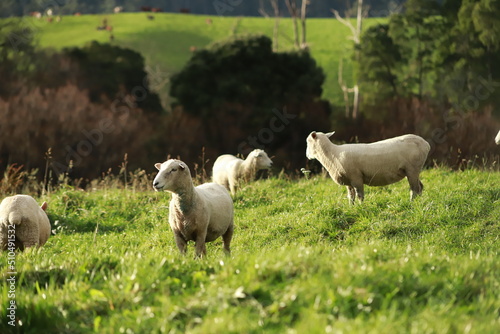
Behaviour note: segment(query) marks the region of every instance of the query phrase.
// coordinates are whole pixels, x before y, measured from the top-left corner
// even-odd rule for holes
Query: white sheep
[[[496,145],[500,145],[500,131],[499,131],[495,138],[495,141]]]
[[[156,191],[167,190],[172,193],[169,209],[169,223],[173,232],[177,246],[182,254],[186,254],[187,241],[194,240],[196,256],[201,257],[206,254],[205,243],[213,241],[222,235],[224,251],[228,254],[230,253],[230,243],[232,238],[234,226],[234,210],[232,198],[223,186],[213,183],[207,183],[194,187],[189,169],[185,163],[179,160],[171,159],[163,163],[154,164],[159,171],[153,182],[153,186]]]
[[[45,245],[51,233],[51,226],[45,210],[47,209],[47,204],[45,201],[40,207],[32,196],[24,195],[14,195],[16,196],[6,197],[0,204],[0,248],[4,250],[11,248],[13,242],[15,248],[22,250],[29,247]]]
[[[219,156],[214,163],[212,177],[214,182],[223,186],[230,191],[233,196],[235,195],[239,184],[243,181],[247,183],[255,178],[256,173],[260,170],[269,169],[272,165],[272,161],[264,151],[260,149],[255,149],[249,154],[245,160],[241,159],[229,154]]]
[[[385,186],[399,181],[407,176],[411,191],[411,200],[422,193],[423,185],[419,179],[419,175],[425,162],[430,149],[429,143],[419,136],[410,134],[367,144],[353,144],[335,145],[329,139],[334,133],[313,132],[308,136],[306,155],[308,159],[318,159],[336,183],[347,187],[350,204],[354,203],[356,194],[361,202],[364,198],[364,184],[372,186]]]

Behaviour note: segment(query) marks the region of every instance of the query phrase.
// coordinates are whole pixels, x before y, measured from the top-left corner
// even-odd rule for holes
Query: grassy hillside
[[[154,20],[149,20],[145,13],[125,13],[116,15],[98,15],[66,16],[59,22],[49,23],[30,18],[24,18],[26,24],[35,28],[41,47],[60,49],[64,47],[81,46],[92,40],[103,42],[110,42],[110,32],[95,29],[106,19],[108,25],[113,27],[113,43],[139,51],[144,55],[150,70],[161,85],[165,78],[181,69],[192,53],[191,47],[202,48],[214,41],[229,37],[234,34],[265,34],[271,37],[273,33],[274,19],[238,17],[210,17],[212,24],[207,24],[207,16],[162,13],[154,15]],[[348,28],[333,19],[309,19],[307,25],[307,36],[311,51],[318,64],[323,67],[327,76],[323,97],[341,104],[341,92],[337,82],[338,60],[341,56],[346,58],[344,80],[351,79],[351,69],[348,65],[351,55],[352,41],[346,38],[349,33]],[[280,25],[279,49],[283,51],[290,50],[293,45],[292,20],[282,19]],[[365,21],[365,27],[380,21],[382,19],[370,19]],[[168,91],[163,85],[161,91],[165,95]]]
[[[8,326],[5,313],[8,300],[6,279],[2,279],[0,332],[52,333],[283,333],[289,331],[299,333],[498,333],[500,329],[500,266],[498,262],[500,203],[500,173],[475,171],[453,172],[443,169],[433,169],[423,172],[424,195],[413,202],[409,201],[408,185],[404,182],[382,188],[367,188],[365,203],[349,206],[343,188],[324,178],[294,181],[276,178],[256,182],[244,188],[235,199],[236,226],[231,257],[224,257],[220,240],[207,245],[208,257],[202,260],[193,259],[193,244],[185,258],[179,255],[167,222],[169,194],[150,191],[150,181],[121,190],[109,182],[96,183],[92,191],[81,191],[66,187],[41,198],[48,201],[53,228],[57,232],[43,248],[18,254],[16,260],[16,314],[20,321],[15,328]],[[7,277],[7,259],[4,255],[0,260],[3,276]]]

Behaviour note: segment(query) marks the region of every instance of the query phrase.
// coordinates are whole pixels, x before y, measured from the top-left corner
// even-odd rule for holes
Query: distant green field
[[[17,255],[15,262],[16,327],[8,325],[7,306],[10,301],[7,255],[0,257],[1,282],[0,305],[0,333],[338,333],[464,333],[491,334],[500,332],[500,264],[498,260],[500,245],[500,173],[472,170],[453,172],[446,169],[433,169],[422,172],[422,180],[426,187],[422,196],[410,203],[408,185],[405,181],[384,188],[367,188],[365,203],[349,206],[344,189],[328,178],[289,180],[285,177],[259,181],[246,186],[235,198],[235,231],[230,258],[223,255],[221,239],[207,245],[208,256],[201,260],[193,259],[193,245],[189,243],[188,256],[178,254],[168,223],[169,193],[151,191],[151,179],[130,183],[126,189],[115,186],[120,181],[95,181],[92,190],[84,191],[65,186],[40,198],[49,202],[49,216],[56,234],[40,250],[32,249]]]
[[[58,49],[74,46],[81,46],[90,41],[109,42],[111,33],[107,31],[98,31],[96,27],[102,25],[103,20],[107,19],[107,24],[113,27],[114,43],[120,46],[131,48],[142,53],[151,72],[158,82],[158,89],[163,95],[168,93],[166,80],[168,76],[180,70],[190,57],[192,47],[202,48],[215,41],[237,34],[263,34],[273,37],[274,18],[228,17],[211,17],[194,15],[162,13],[154,15],[154,20],[148,20],[146,13],[122,13],[124,14],[69,16],[63,16],[61,22],[48,23],[31,18],[23,18],[28,26],[34,27],[41,47]],[[352,41],[348,39],[349,29],[337,21],[332,19],[308,19],[307,24],[307,39],[312,55],[323,68],[327,77],[324,89],[323,97],[335,103],[342,103],[341,93],[337,80],[338,62],[341,57],[345,57],[344,80],[348,81],[352,80],[352,70],[349,65],[352,47]],[[291,50],[293,46],[292,20],[288,19],[280,19],[279,51]],[[364,25],[369,26],[384,19],[366,19]],[[212,19],[212,24],[207,24],[207,18]],[[165,102],[165,96],[161,96]]]

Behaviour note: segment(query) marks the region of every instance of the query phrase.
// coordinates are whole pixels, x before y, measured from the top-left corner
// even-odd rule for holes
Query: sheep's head
[[[317,132],[314,131],[310,133],[310,134],[307,138],[306,142],[307,142],[306,156],[309,160],[316,159],[317,155],[318,141],[322,138],[330,138],[335,132],[335,131],[327,133]]]
[[[184,177],[186,173],[190,179],[190,173],[189,169],[185,163],[179,160],[171,159],[161,163],[156,163],[155,166],[159,171],[154,179],[153,183],[153,187],[155,191],[164,190],[175,192],[178,186],[178,180]]]
[[[247,158],[253,159],[253,163],[254,163],[257,170],[267,169],[271,168],[271,167],[273,163],[264,150],[258,149],[256,149],[251,152]]]

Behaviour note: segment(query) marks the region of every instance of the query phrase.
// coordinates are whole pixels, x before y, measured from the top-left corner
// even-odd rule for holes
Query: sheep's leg
[[[362,202],[364,201],[364,187],[362,183],[358,185],[354,185],[354,190],[355,188],[356,195],[359,201]]]
[[[176,244],[180,252],[184,255],[186,254],[187,244],[187,243],[180,233],[175,233],[174,235]]]
[[[233,196],[237,195],[236,194],[237,188],[238,188],[236,183],[230,182],[230,191]]]
[[[229,191],[231,190],[229,181],[226,179],[223,186]]]
[[[202,258],[203,257],[206,255],[206,238],[207,232],[205,229],[205,231],[197,233],[195,244],[196,257]]]
[[[232,238],[234,227],[231,225],[222,237],[223,239],[223,246],[224,250],[227,255],[230,255],[230,245]]]
[[[410,199],[412,200],[414,199],[422,193],[423,189],[423,185],[421,181],[419,180],[418,173],[416,176],[412,176],[408,175],[407,177],[410,187]]]
[[[354,205],[353,204],[355,203],[355,199],[356,193],[354,187],[350,186],[347,186],[347,196],[349,200],[350,204]]]

